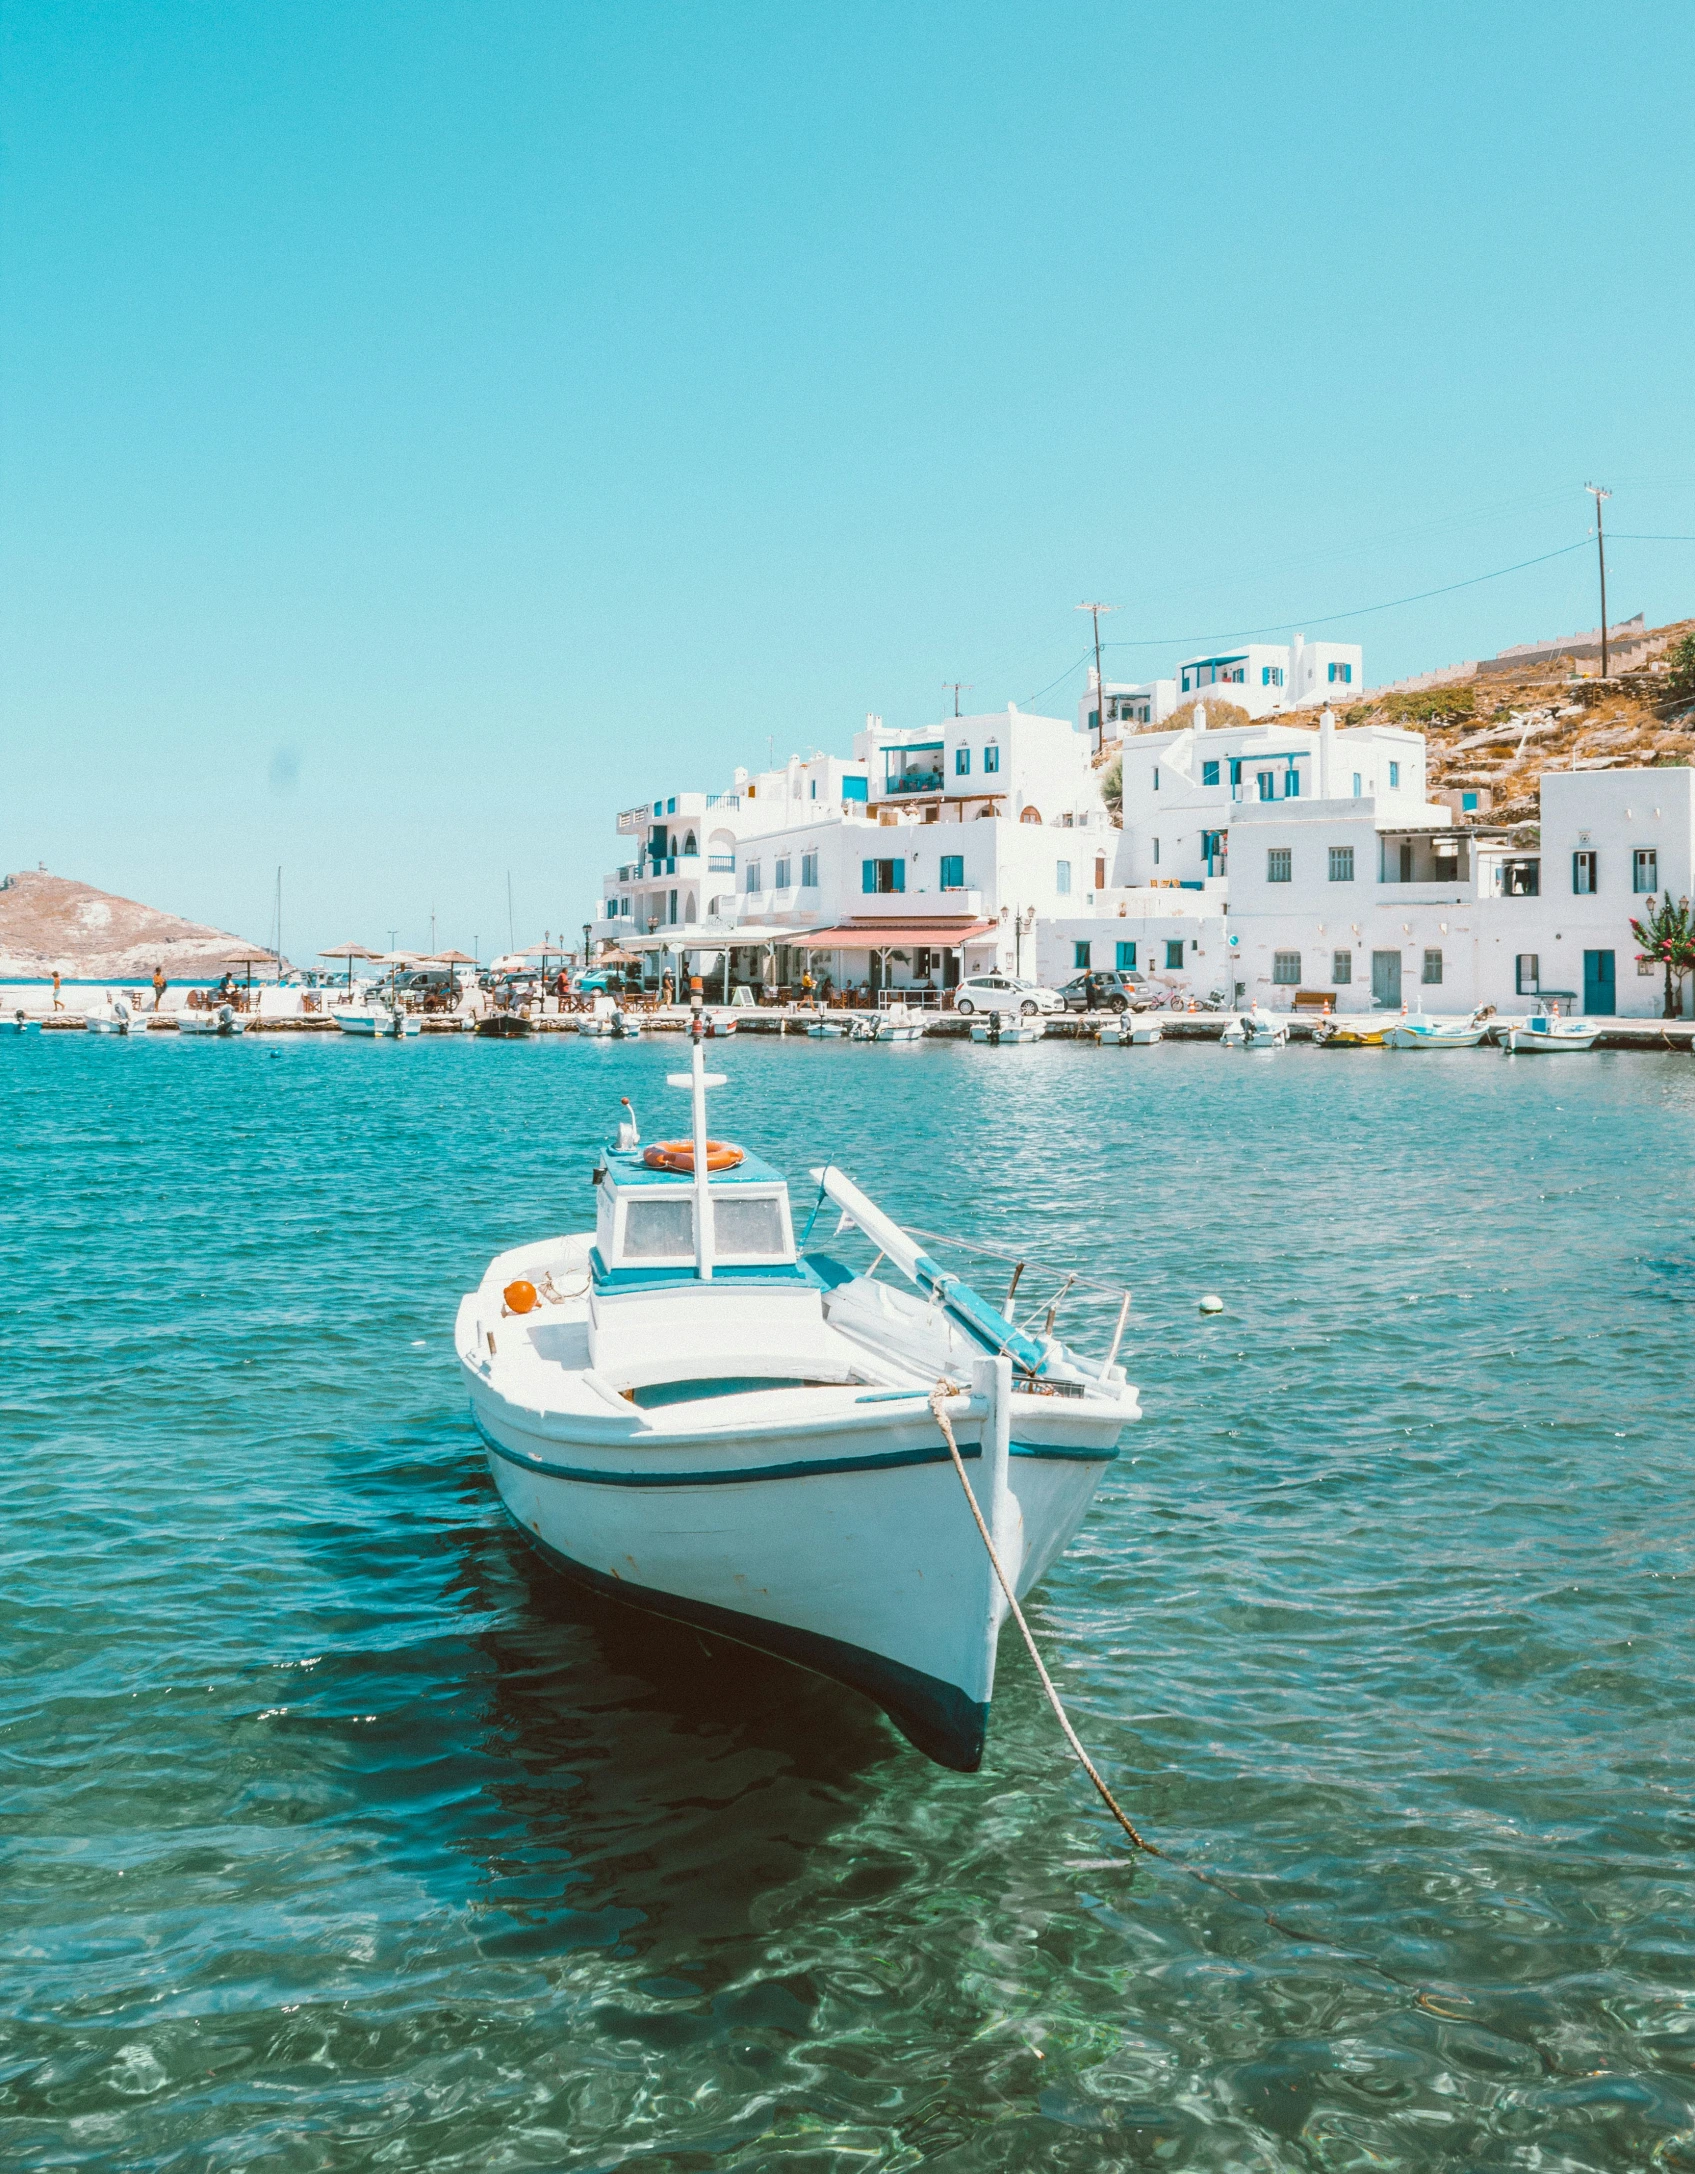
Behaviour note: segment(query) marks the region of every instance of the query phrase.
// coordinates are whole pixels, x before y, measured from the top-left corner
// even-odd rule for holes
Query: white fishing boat
[[[1250,1050],[1270,1050],[1286,1047],[1289,1037],[1288,1020],[1269,1014],[1261,1014],[1256,1004],[1248,1013],[1233,1016],[1227,1023],[1220,1038],[1221,1047]]]
[[[791,1659],[868,1694],[919,1749],[951,1768],[973,1771],[981,1759],[1004,1601],[930,1399],[948,1413],[970,1483],[1016,1591],[1027,1592],[1061,1552],[1080,1522],[1138,1400],[1116,1358],[1129,1298],[1105,1360],[1086,1360],[1048,1334],[1028,1334],[939,1264],[832,1165],[814,1171],[820,1209],[828,1199],[911,1287],[902,1289],[795,1245],[785,1179],[766,1162],[707,1136],[706,1092],[724,1079],[705,1073],[698,1020],[690,1070],[669,1081],[692,1092],[692,1138],[642,1149],[632,1116],[599,1164],[596,1229],[538,1241],[499,1255],[457,1311],[456,1346],[498,1493],[518,1527],[560,1572],[605,1595]]]
[[[209,1010],[185,1009],[174,1016],[178,1033],[194,1036],[234,1037],[244,1034],[249,1024],[248,1018],[227,1002]]]
[[[807,1029],[807,1037],[821,1039],[846,1039],[851,1035],[852,1021],[842,1014],[816,1019]]]
[[[1482,1043],[1488,1031],[1487,1023],[1468,1021],[1439,1022],[1415,1016],[1404,1017],[1384,1031],[1384,1043],[1386,1047],[1401,1049],[1472,1048]]]
[[[1563,1053],[1590,1051],[1603,1029],[1598,1023],[1586,1019],[1562,1017],[1556,1013],[1542,1013],[1504,1029],[1500,1038],[1508,1053]]]
[[[971,1024],[971,1039],[975,1042],[992,1044],[1033,1042],[1045,1038],[1047,1019],[1039,1013],[1021,1014],[1003,1011],[974,1014]]]
[[[129,1036],[134,1033],[145,1032],[145,1024],[125,997],[119,994],[102,1006],[86,1015],[87,1030],[93,1034]]]
[[[579,1020],[579,1032],[591,1038],[622,1040],[641,1038],[643,1033],[642,1021],[638,1015],[626,1012],[612,1000],[598,997],[590,1011]]]
[[[398,1039],[422,1034],[422,1015],[379,1003],[360,1006],[336,1008],[332,1015],[341,1032],[357,1037]]]
[[[924,1021],[921,1009],[902,1004],[893,1004],[870,1017],[870,1032],[865,1038],[882,1043],[907,1043],[921,1040],[924,1032]]]

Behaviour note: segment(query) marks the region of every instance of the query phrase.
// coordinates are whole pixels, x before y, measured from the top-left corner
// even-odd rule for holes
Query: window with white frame
[[[1333,951],[1331,981],[1337,987],[1351,985],[1352,973],[1352,951],[1339,949]]]
[[[1331,662],[1328,667],[1328,681],[1332,684],[1352,684],[1352,663],[1343,663]]]
[[[1284,672],[1281,667],[1265,666],[1262,670],[1262,686],[1274,686],[1281,687],[1284,683]]]
[[[1288,883],[1292,881],[1292,849],[1288,847],[1268,848],[1267,857],[1267,883]]]
[[[1598,854],[1593,850],[1580,850],[1573,853],[1573,893],[1579,895],[1593,895],[1598,889]]]
[[[1443,954],[1441,948],[1425,948],[1423,952],[1422,981],[1424,985],[1440,985],[1443,980]]]
[[[1301,952],[1278,950],[1273,953],[1273,983],[1282,986],[1298,986],[1301,980]]]
[[[1657,849],[1636,849],[1633,853],[1633,892],[1638,895],[1651,895],[1657,891]]]
[[[1351,882],[1355,880],[1354,850],[1352,846],[1339,847],[1331,846],[1328,852],[1328,874],[1330,882]]]

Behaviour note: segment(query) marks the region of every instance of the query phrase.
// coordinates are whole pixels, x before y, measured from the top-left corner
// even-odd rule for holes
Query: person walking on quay
[[[154,994],[154,1003],[153,1008],[156,1014],[161,1008],[167,984],[161,963],[156,965],[152,979]]]
[[[52,1007],[55,1012],[64,1009],[61,991],[61,977],[59,972],[56,968],[52,973]]]
[[[668,1007],[673,1003],[674,983],[671,971],[667,969],[662,973],[660,999],[662,1006]]]

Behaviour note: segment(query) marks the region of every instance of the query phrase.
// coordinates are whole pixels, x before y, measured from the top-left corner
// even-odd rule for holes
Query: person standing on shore
[[[59,971],[55,969],[52,973],[52,1007],[55,1012],[64,1009],[61,991],[61,977]]]
[[[156,965],[152,981],[154,992],[154,1003],[153,1008],[156,1014],[161,1008],[167,984],[161,963]]]

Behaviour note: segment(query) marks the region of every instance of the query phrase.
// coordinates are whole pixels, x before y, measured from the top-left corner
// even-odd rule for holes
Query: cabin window
[[[1288,883],[1292,881],[1292,848],[1268,848],[1267,859],[1267,883]]]
[[[1573,892],[1579,895],[1592,895],[1598,890],[1598,854],[1592,850],[1580,850],[1573,854]]]
[[[1443,980],[1443,954],[1440,948],[1426,948],[1423,953],[1422,983],[1426,985],[1440,985]]]
[[[802,854],[801,863],[801,887],[806,888],[815,888],[818,884],[818,856],[815,851]]]
[[[630,1200],[626,1207],[623,1253],[625,1258],[692,1259],[695,1251],[692,1201],[685,1197]]]
[[[1333,882],[1351,882],[1355,879],[1354,849],[1350,847],[1329,847],[1329,880]]]
[[[1298,986],[1301,980],[1301,954],[1297,951],[1280,951],[1273,952],[1273,982],[1278,985]]]
[[[1217,760],[1203,761],[1202,770],[1202,781],[1204,786],[1217,786],[1220,782],[1220,764]]]
[[[963,855],[943,855],[940,859],[940,884],[943,891],[965,889]]]
[[[1134,971],[1137,964],[1137,945],[1135,941],[1121,942],[1117,943],[1117,966],[1119,970]]]
[[[726,1198],[713,1194],[713,1223],[715,1251],[724,1255],[780,1257],[787,1253],[780,1202],[773,1197]]]
[[[1332,983],[1337,986],[1344,986],[1351,983],[1352,973],[1352,954],[1350,950],[1334,950],[1332,958]]]
[[[1657,849],[1636,849],[1633,855],[1633,891],[1638,895],[1652,895],[1658,889],[1657,872]]]

